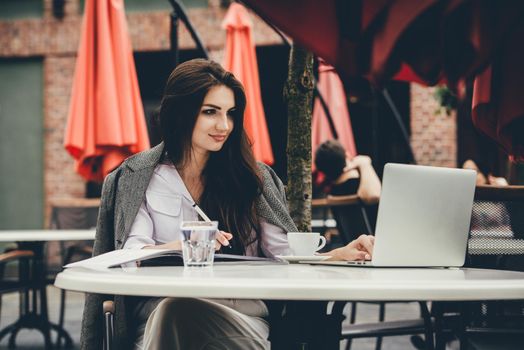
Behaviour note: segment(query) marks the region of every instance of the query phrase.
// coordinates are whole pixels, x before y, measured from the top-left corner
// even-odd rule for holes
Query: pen
[[[198,214],[207,222],[211,222],[211,220],[209,218],[195,202],[192,206],[193,206]],[[230,245],[229,243],[227,247],[230,249],[232,249],[231,243]]]
[[[207,222],[211,222],[211,220],[209,218],[201,209],[195,202],[193,205],[192,205],[200,216]]]

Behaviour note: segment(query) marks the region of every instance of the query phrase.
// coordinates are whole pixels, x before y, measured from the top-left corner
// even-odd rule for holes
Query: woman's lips
[[[211,137],[217,142],[221,142],[225,141],[225,140],[227,136],[225,135],[208,135]]]

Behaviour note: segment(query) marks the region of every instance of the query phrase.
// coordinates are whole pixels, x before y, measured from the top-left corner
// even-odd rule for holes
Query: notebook
[[[104,269],[122,266],[131,263],[140,262],[140,266],[183,266],[182,252],[177,250],[165,249],[120,249],[101,254],[94,257],[65,265],[64,268],[79,267],[93,269]],[[214,265],[237,263],[252,265],[267,264],[289,264],[285,261],[276,257],[271,258],[224,254],[214,254]]]

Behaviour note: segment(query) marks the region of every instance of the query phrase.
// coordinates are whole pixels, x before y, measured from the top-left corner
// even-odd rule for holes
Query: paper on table
[[[99,270],[113,267],[117,267],[129,263],[133,263],[137,261],[141,261],[141,266],[183,266],[182,252],[170,249],[121,249],[102,254],[88,259],[73,263],[64,266],[64,268],[80,267]],[[285,260],[280,259],[276,257],[270,258],[223,254],[214,254],[214,264],[233,264],[237,263],[250,264],[288,264]]]
[[[126,263],[138,261],[157,256],[174,251],[170,249],[119,249],[87,259],[65,265],[64,268],[79,267],[94,269],[104,269],[121,265]]]

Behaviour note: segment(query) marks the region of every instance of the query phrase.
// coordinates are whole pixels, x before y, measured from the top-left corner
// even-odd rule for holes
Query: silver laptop
[[[475,188],[476,172],[471,170],[387,163],[384,170],[383,181],[376,226],[374,250],[372,260],[367,262],[358,261],[348,262],[317,262],[324,264],[388,267],[459,267],[464,265],[467,248],[467,242]]]

